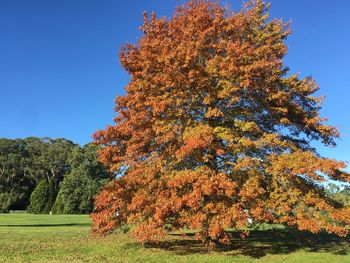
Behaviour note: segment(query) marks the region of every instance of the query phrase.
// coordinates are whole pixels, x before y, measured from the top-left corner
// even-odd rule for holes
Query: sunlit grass
[[[134,243],[125,233],[117,233],[104,238],[90,235],[90,220],[88,215],[52,215],[8,214],[0,214],[0,262],[202,262],[331,262],[350,262],[350,252],[349,238],[343,239],[324,234],[315,236],[304,233],[297,233],[280,230],[259,230],[252,232],[251,236],[243,241],[235,237],[231,246],[225,246],[214,248],[206,247],[200,242],[196,241],[190,236],[185,237],[177,235],[170,235],[165,241],[158,244],[148,244],[142,245]]]

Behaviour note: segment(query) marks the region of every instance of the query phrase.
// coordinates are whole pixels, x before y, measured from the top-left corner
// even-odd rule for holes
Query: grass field
[[[333,263],[340,262],[350,262],[350,238],[339,238],[327,234],[311,235],[306,233],[277,230],[253,231],[248,239],[242,240],[235,238],[232,246],[225,246],[214,249],[205,246],[189,237],[170,236],[167,240],[157,245],[141,245],[135,243],[123,233],[116,233],[105,238],[94,237],[89,234],[90,226],[90,220],[88,216],[82,215],[33,215],[32,214],[0,214],[0,262],[130,262],[253,262],[301,262],[314,263],[329,262]]]

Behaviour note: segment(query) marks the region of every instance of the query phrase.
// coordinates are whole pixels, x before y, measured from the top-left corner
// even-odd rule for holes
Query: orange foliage
[[[103,146],[99,158],[115,172],[127,168],[128,172],[104,188],[96,198],[93,216],[93,231],[105,234],[124,224],[133,224],[133,235],[141,242],[162,240],[167,230],[177,230],[182,228],[199,229],[197,237],[205,241],[230,242],[230,237],[225,228],[241,228],[247,226],[250,219],[254,225],[264,222],[284,224],[313,232],[326,231],[342,235],[347,233],[345,226],[350,224],[349,208],[335,208],[332,202],[325,197],[319,185],[325,175],[334,180],[349,182],[350,176],[341,170],[346,165],[335,160],[319,157],[310,145],[311,140],[318,140],[329,146],[335,145],[334,141],[339,135],[335,128],[325,124],[325,119],[319,116],[321,98],[313,96],[319,86],[310,78],[301,79],[295,75],[287,75],[287,69],[282,62],[287,50],[284,41],[291,31],[288,26],[278,19],[268,20],[268,8],[261,0],[249,1],[237,14],[219,5],[217,1],[193,0],[177,8],[170,20],[144,14],[143,35],[136,44],[128,44],[123,47],[120,56],[121,63],[132,78],[126,89],[126,95],[117,97],[115,124],[94,135],[96,143]]]

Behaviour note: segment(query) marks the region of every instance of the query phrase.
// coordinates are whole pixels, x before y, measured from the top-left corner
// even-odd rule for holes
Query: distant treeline
[[[344,187],[337,186],[336,184],[329,184],[326,188],[326,195],[332,199],[336,202],[342,205],[350,208],[350,185],[348,184]]]
[[[93,197],[99,190],[104,185],[114,177],[103,164],[98,161],[97,156],[98,147],[92,144],[88,144],[82,147],[69,140],[61,138],[57,139],[30,137],[23,139],[0,139],[0,212],[7,212],[10,210],[26,210],[32,213],[48,213],[51,211],[54,213],[90,213],[93,208]]]

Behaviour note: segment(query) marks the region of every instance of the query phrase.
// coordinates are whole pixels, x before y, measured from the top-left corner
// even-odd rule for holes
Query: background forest
[[[24,139],[0,139],[0,212],[7,212],[11,210],[26,210],[32,213],[48,213],[51,211],[58,214],[62,213],[69,214],[82,214],[91,213],[93,206],[93,197],[99,190],[104,185],[111,180],[112,176],[107,170],[107,168],[97,160],[97,146],[91,144],[87,144],[82,147],[69,140],[61,138],[57,139],[45,138],[29,137]]]

